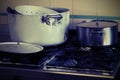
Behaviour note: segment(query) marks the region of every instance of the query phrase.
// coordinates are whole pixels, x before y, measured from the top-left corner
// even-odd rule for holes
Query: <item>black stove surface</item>
[[[81,47],[77,41],[74,41],[75,37],[70,43],[72,43],[71,45],[69,44],[64,46],[61,50],[57,51],[55,55],[53,56],[52,57],[46,64],[45,62],[44,70],[49,70],[54,72],[55,71],[59,73],[59,72],[64,74],[64,73],[68,72],[66,73],[71,73],[73,76],[73,74],[77,75],[88,76],[100,77],[113,78],[115,75],[120,66],[120,49],[119,44],[113,45],[114,46],[97,47]]]
[[[0,65],[3,66],[8,66],[12,67],[10,66],[14,67],[12,66],[17,67],[24,67],[24,68],[29,66],[29,68],[32,67],[30,68],[34,67],[37,68],[35,67],[39,67],[43,64],[44,64],[45,61],[49,59],[50,59],[50,57],[54,54],[53,49],[45,49],[42,51],[37,53],[25,54],[10,53],[4,52],[0,52]],[[55,48],[54,51],[56,50]]]
[[[46,71],[55,72],[63,74],[68,74],[66,73],[73,75],[91,76],[98,77],[102,77],[113,78],[115,75],[117,71],[120,66],[120,49],[119,42],[117,45],[104,47],[81,47],[77,41],[75,40],[77,40],[76,35],[75,37],[73,33],[73,35],[69,36],[68,41],[67,41],[63,44],[57,46],[47,47],[42,51],[37,53],[24,55],[20,54],[16,54],[10,53],[0,52],[0,66],[21,67],[26,68],[28,68],[28,66],[32,68],[41,68],[40,70]]]
[[[77,50],[67,49],[58,51],[48,63],[46,63],[46,65],[45,69],[48,70],[64,71],[73,72],[78,72],[78,74],[80,73],[85,74],[100,75],[100,76],[103,75],[110,76],[114,75],[114,72],[116,72],[119,66],[120,62],[120,57],[119,52],[115,51],[117,50],[113,48],[112,51],[112,53],[103,52],[98,50],[100,52],[89,51],[87,49],[87,51],[79,49]]]

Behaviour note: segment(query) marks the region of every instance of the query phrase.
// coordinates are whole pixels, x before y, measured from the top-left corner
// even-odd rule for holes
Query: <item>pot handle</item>
[[[7,7],[7,12],[13,14],[20,14],[20,13],[10,7]]]
[[[53,25],[57,25],[55,24],[61,23],[61,19],[64,17],[60,14],[56,15],[43,15],[41,19],[42,23],[46,23],[48,25],[52,24]],[[54,21],[50,20],[53,19],[54,19]]]

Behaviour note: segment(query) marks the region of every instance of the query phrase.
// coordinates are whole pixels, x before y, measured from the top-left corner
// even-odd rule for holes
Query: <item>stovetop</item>
[[[53,52],[53,49],[46,49],[42,51],[37,53],[27,54],[20,54],[14,53],[0,52],[0,66],[4,66],[17,67],[23,67],[26,68],[24,67],[29,68],[27,67],[32,68],[38,68],[42,66],[45,62],[47,60],[51,58],[54,53],[54,51],[56,51],[55,47]]]
[[[111,50],[110,51],[108,54],[108,52],[104,52],[100,49],[97,49],[97,52],[91,49],[89,51],[89,47],[88,49],[81,48],[71,49],[67,48],[63,50],[61,50],[57,52],[56,53],[51,60],[50,60],[45,64],[45,68],[44,68],[45,70],[58,71],[68,72],[72,72],[79,74],[84,74],[89,76],[106,77],[114,76],[120,65],[119,66],[120,62],[120,55],[118,51],[114,48],[110,49],[111,48],[107,48]]]
[[[119,42],[117,45],[104,47],[86,47],[80,46],[78,42],[75,40],[77,40],[76,36],[71,35],[66,42],[60,45],[49,47],[45,47],[43,51],[41,52],[36,53],[32,54],[26,54],[24,55],[20,54],[16,54],[10,53],[0,52],[0,66],[14,67],[25,68],[40,68],[40,70],[45,71],[47,71],[55,73],[65,74],[78,75],[87,76],[100,77],[104,77],[109,78],[114,77],[116,73],[120,66],[120,49]]]

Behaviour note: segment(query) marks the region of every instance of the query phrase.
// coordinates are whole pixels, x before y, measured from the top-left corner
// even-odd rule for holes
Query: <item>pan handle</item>
[[[53,24],[51,25],[55,25],[61,23],[61,19],[64,17],[60,14],[56,15],[44,15],[46,16],[43,15],[41,19],[42,23],[46,23],[48,25]]]

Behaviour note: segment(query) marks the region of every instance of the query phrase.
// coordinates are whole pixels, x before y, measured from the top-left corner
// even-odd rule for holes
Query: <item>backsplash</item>
[[[96,15],[96,10],[97,8],[98,15],[111,16],[120,16],[120,9],[119,11],[120,0],[1,0],[0,11],[1,12],[6,12],[6,8],[9,6],[14,7],[18,5],[35,5],[45,7],[62,7],[70,9],[71,14],[82,15]]]
[[[74,26],[73,22],[74,23],[76,23],[76,19],[77,21],[78,22],[85,19],[95,19],[93,18],[97,15],[103,17],[103,19],[109,19],[118,20],[116,21],[120,22],[120,11],[119,7],[120,3],[120,0],[1,0],[0,11],[0,24],[7,24],[7,20],[6,9],[8,6],[13,7],[17,6],[18,5],[33,5],[45,7],[57,7],[68,8],[70,11],[71,17],[71,21]],[[72,28],[73,28],[73,26],[69,27]],[[91,17],[92,16],[94,17]]]

